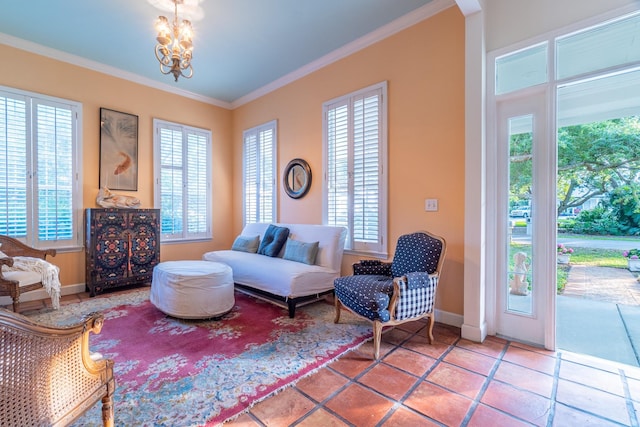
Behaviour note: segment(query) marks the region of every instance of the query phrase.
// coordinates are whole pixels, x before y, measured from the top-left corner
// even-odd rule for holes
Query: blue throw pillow
[[[279,253],[286,241],[289,234],[289,229],[285,227],[281,227],[270,224],[265,232],[259,247],[258,253],[272,257],[276,257]]]
[[[260,241],[259,236],[251,237],[241,235],[236,238],[231,248],[231,250],[246,252],[252,253],[256,253],[258,249]]]
[[[315,264],[315,261],[318,250],[319,242],[306,243],[289,238],[287,241],[283,258],[289,260],[303,263],[311,265]]]

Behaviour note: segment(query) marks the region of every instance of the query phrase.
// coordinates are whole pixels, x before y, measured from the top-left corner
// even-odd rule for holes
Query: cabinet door
[[[130,254],[130,269],[133,276],[151,275],[154,266],[159,262],[158,215],[156,211],[137,211],[129,213],[129,229],[131,238],[130,243],[131,247]]]
[[[93,243],[95,251],[94,267],[96,283],[112,280],[117,280],[128,276],[129,242],[128,244],[129,236],[127,229],[127,221],[123,213],[115,211],[97,211],[93,213],[92,224]]]

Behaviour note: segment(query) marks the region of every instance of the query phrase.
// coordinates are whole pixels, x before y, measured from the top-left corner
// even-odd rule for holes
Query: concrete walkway
[[[634,274],[625,269],[572,265],[565,290],[557,299],[557,348],[590,355],[635,366],[640,366],[640,283]]]

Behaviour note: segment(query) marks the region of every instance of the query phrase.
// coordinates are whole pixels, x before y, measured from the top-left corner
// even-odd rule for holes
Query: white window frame
[[[261,222],[275,222],[277,217],[277,120],[274,120],[243,131],[243,224]],[[267,132],[272,132],[271,153],[265,153],[265,142],[262,136]],[[269,216],[265,205],[261,201],[262,196],[271,197],[271,216]],[[251,205],[255,206],[255,217],[249,218]],[[256,170],[252,171],[248,166],[251,161],[255,162]]]
[[[82,104],[78,102],[2,86],[0,86],[0,97],[5,98],[15,99],[25,103],[25,125],[24,129],[26,148],[26,234],[15,235],[6,229],[0,230],[0,234],[7,234],[35,248],[54,248],[60,251],[72,251],[82,249],[83,223],[82,158]],[[39,210],[38,195],[39,191],[38,160],[38,144],[44,141],[38,141],[38,121],[37,108],[40,104],[71,112],[71,125],[69,130],[71,134],[71,146],[69,155],[71,164],[71,179],[69,183],[71,200],[70,206],[71,210],[71,238],[39,239]],[[59,183],[59,176],[54,172],[56,182],[49,182],[46,187],[52,187],[54,192],[58,192]],[[61,145],[57,137],[50,141],[53,145],[48,151],[58,152]],[[0,198],[6,198],[6,194],[0,194]],[[56,160],[55,169],[60,165]],[[8,210],[0,215],[8,215]]]
[[[387,244],[388,226],[387,222],[388,178],[387,174],[388,166],[387,87],[387,82],[385,81],[328,101],[323,104],[323,225],[344,225],[349,229],[345,245],[345,253],[384,258],[388,258]],[[354,103],[373,96],[378,97],[377,140],[378,165],[377,186],[378,190],[377,199],[377,241],[366,241],[354,237],[353,227],[354,223],[354,183],[355,179],[354,170],[354,163],[359,157],[354,154]],[[330,181],[332,174],[330,174],[330,151],[329,112],[338,107],[347,107],[347,161],[348,165],[347,202],[347,224],[330,217],[329,194],[331,188]]]
[[[158,119],[153,119],[154,139],[154,193],[155,207],[161,210],[161,243],[176,243],[194,241],[210,240],[212,236],[212,135],[210,130],[198,128],[177,123],[170,122]],[[182,163],[177,167],[181,172],[182,191],[181,200],[181,209],[173,213],[182,219],[182,229],[174,233],[168,233],[162,232],[162,211],[161,180],[163,169],[161,162],[161,146],[161,130],[167,130],[181,134],[181,153],[188,152],[188,136],[191,135],[200,138],[204,137],[206,146],[204,162],[199,162],[205,166],[204,177],[199,174],[199,179],[205,179],[205,190],[197,193],[199,197],[204,197],[205,201],[201,203],[205,208],[204,228],[200,227],[195,231],[189,231],[189,221],[193,219],[193,215],[189,211],[188,201],[190,196],[196,196],[189,194],[189,157],[181,155]]]

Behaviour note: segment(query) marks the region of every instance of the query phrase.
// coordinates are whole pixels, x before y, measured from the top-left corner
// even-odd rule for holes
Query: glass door
[[[546,93],[541,91],[513,100],[501,101],[498,106],[498,193],[497,198],[499,207],[497,261],[496,332],[504,337],[550,348],[554,348],[554,316],[549,314],[554,310],[555,234],[550,234],[551,216],[556,204],[549,204],[549,195],[555,192],[555,161],[553,140],[549,136],[545,103]]]

